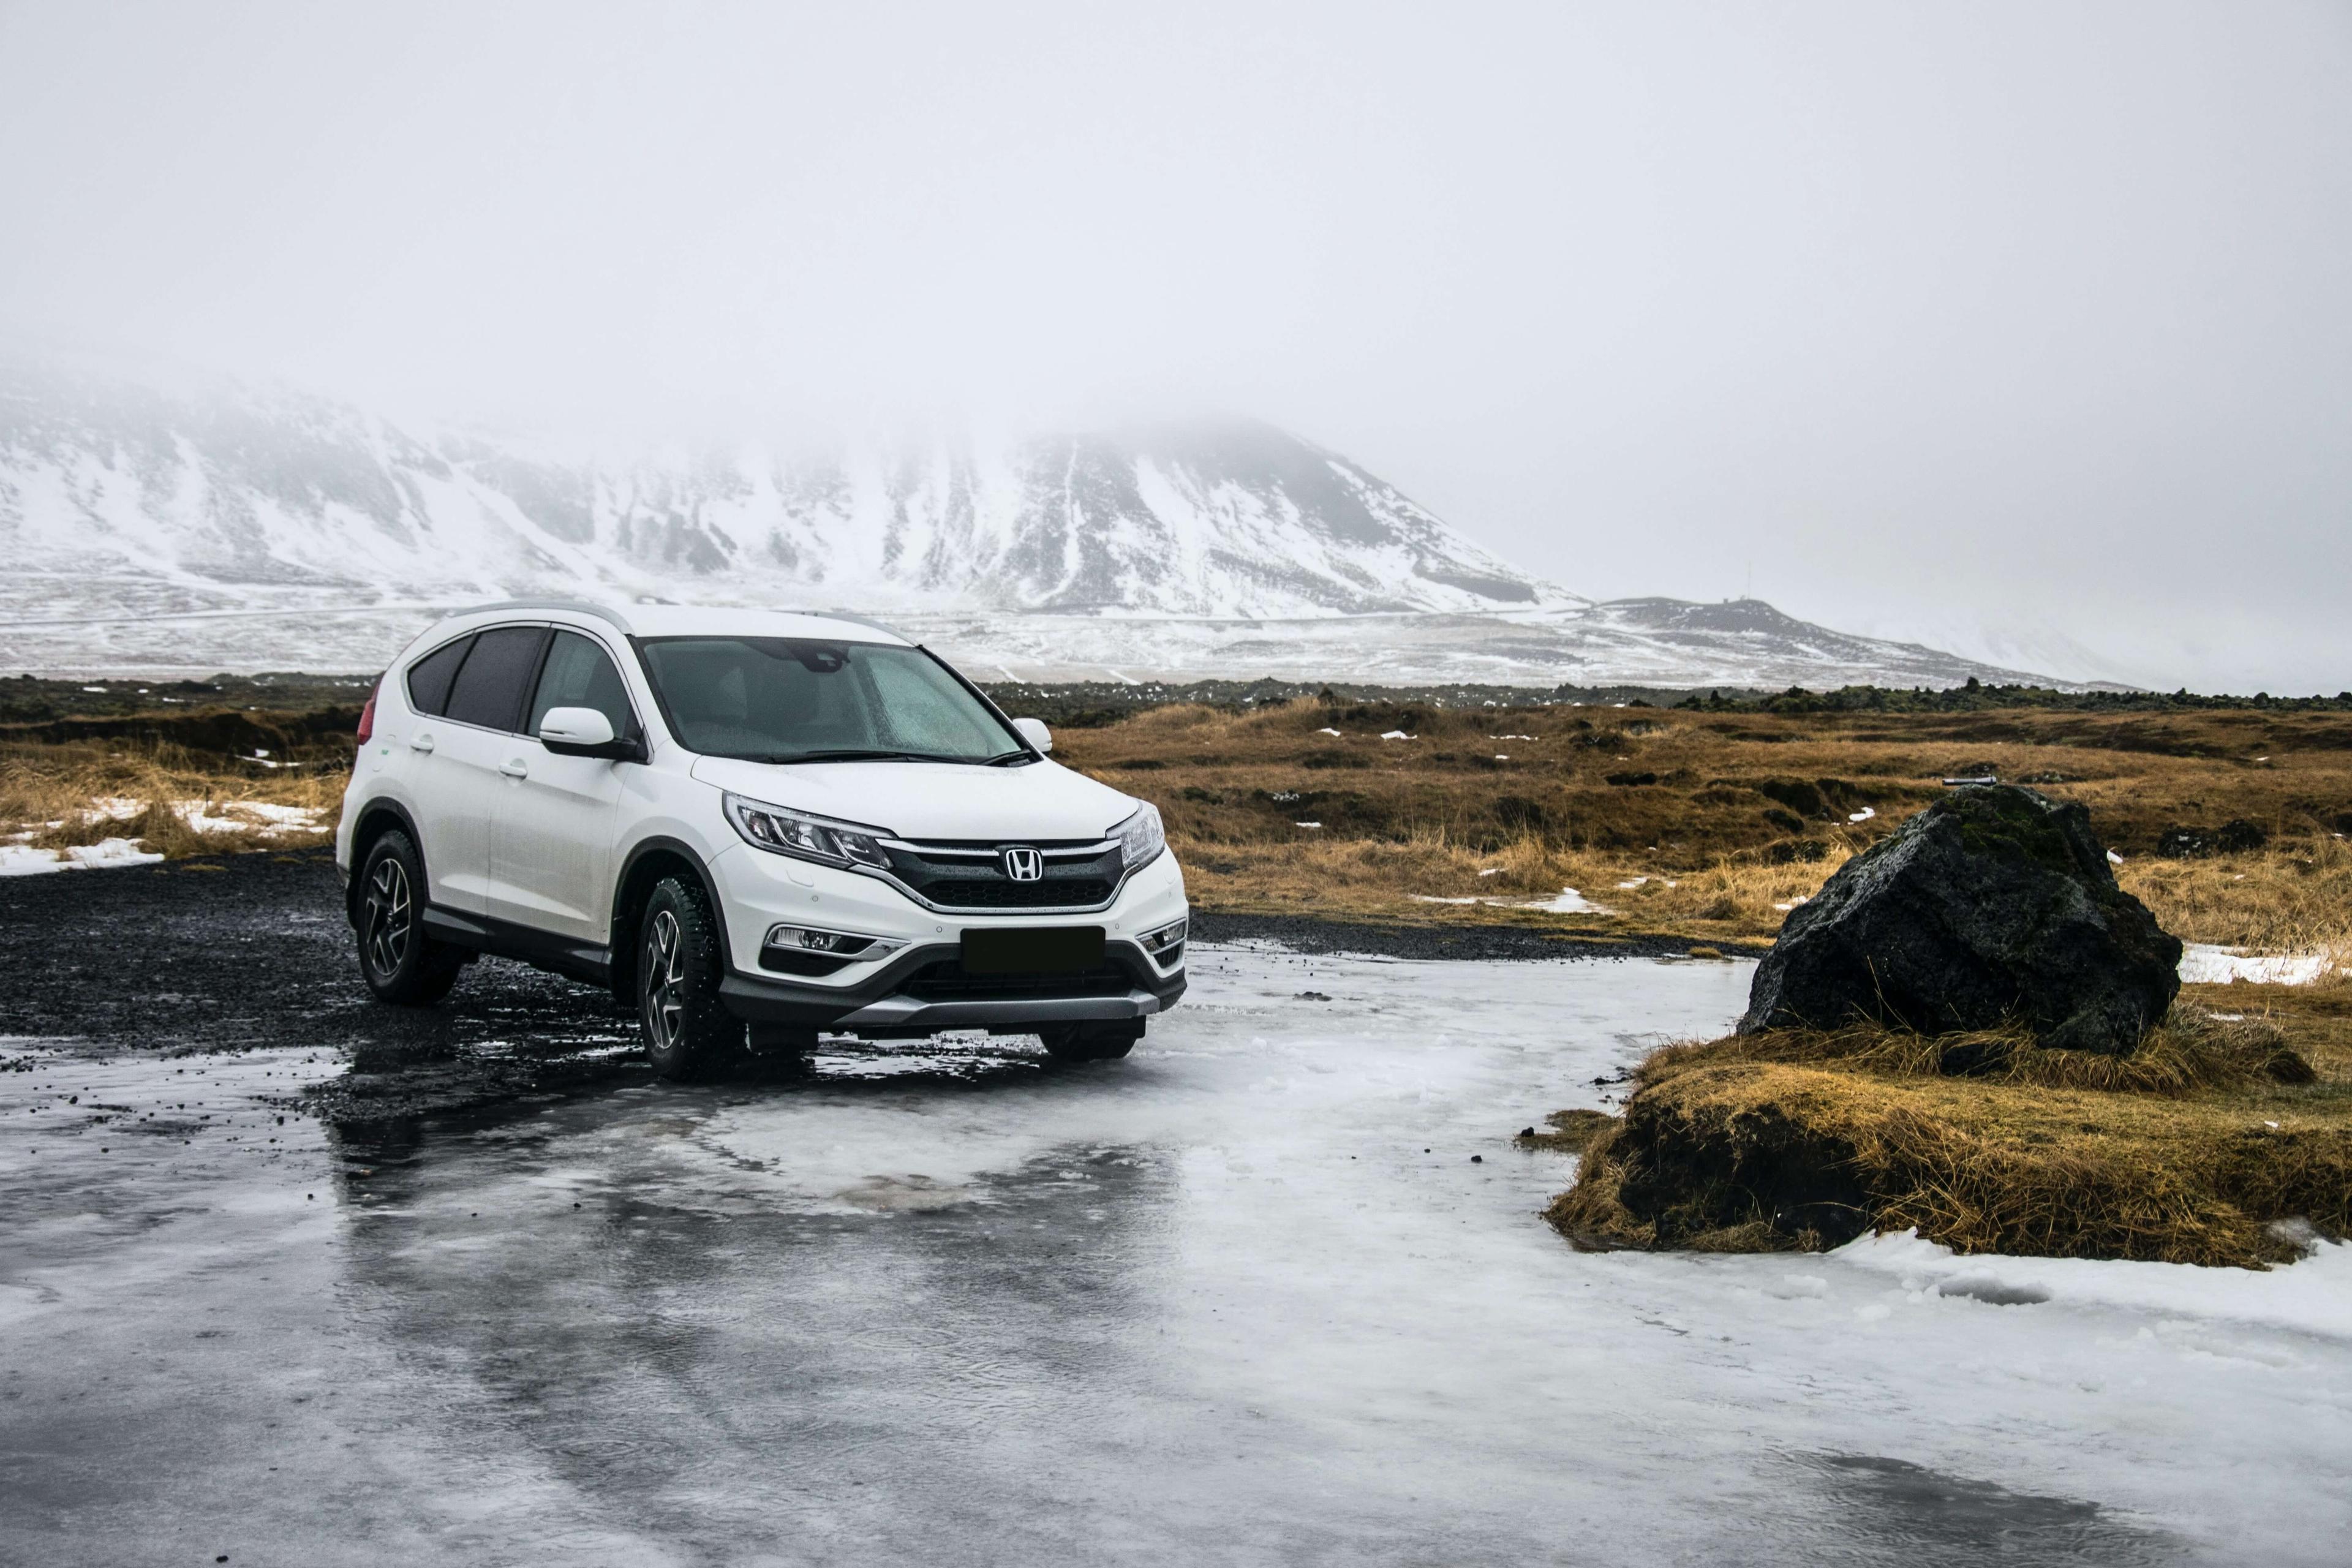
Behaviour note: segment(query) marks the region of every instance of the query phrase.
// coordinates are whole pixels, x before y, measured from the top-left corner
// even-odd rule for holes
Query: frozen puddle
[[[1909,1237],[1872,1238],[1825,1257],[1715,1258],[1574,1254],[1535,1217],[1572,1163],[1515,1149],[1509,1135],[1559,1107],[1604,1103],[1617,1072],[1663,1037],[1719,1031],[1745,1003],[1746,963],[1402,963],[1251,949],[1198,951],[1192,994],[1127,1063],[1059,1071],[1006,1043],[967,1039],[915,1055],[828,1049],[814,1085],[626,1089],[252,1155],[199,1135],[156,1161],[121,1164],[26,1096],[41,1073],[0,1073],[0,1298],[8,1304],[1,1560],[351,1563],[2334,1563],[2352,1519],[2352,1253],[2336,1247],[2274,1274],[1952,1257]],[[177,1065],[120,1059],[109,1100],[143,1105]],[[247,1058],[251,1099],[282,1066]]]

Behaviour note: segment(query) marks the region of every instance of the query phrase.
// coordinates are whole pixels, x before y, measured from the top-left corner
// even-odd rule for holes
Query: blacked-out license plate
[[[966,972],[977,974],[1024,974],[1076,973],[1099,968],[1105,958],[1105,930],[1097,926],[1081,927],[969,929],[962,933],[961,964]]]

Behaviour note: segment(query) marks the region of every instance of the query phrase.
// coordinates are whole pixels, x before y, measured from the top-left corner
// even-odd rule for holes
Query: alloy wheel
[[[368,960],[375,973],[387,979],[398,973],[414,936],[414,913],[408,879],[399,860],[388,855],[380,860],[371,876],[365,898]]]
[[[681,930],[673,911],[661,909],[649,922],[644,950],[644,1014],[651,1047],[664,1053],[677,1047],[684,1031],[684,1000],[682,994],[685,967]]]

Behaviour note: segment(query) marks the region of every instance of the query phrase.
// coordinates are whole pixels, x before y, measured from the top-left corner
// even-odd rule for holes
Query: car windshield
[[[936,659],[916,647],[761,637],[675,637],[645,640],[640,646],[649,679],[674,732],[688,749],[705,754],[765,762],[926,760],[984,764],[1029,756],[1019,738]]]

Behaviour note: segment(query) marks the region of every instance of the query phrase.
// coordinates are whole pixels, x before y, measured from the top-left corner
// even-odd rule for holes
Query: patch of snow
[[[1504,871],[1504,868],[1480,868],[1475,874],[1482,878],[1498,875]]]
[[[1849,823],[1859,823],[1873,819],[1876,815],[1874,807],[1865,806],[1859,811],[1848,815]]]
[[[152,864],[163,860],[164,856],[142,849],[135,840],[111,837],[93,845],[73,847],[60,850],[39,848],[22,843],[0,844],[0,877],[28,875],[67,870]]]
[[[1385,741],[1410,741],[1418,737],[1401,731],[1390,731],[1382,733],[1380,738]]]
[[[1529,734],[1492,734],[1487,738],[1501,741],[1533,741],[1538,738]]]
[[[2210,944],[2186,943],[2178,973],[2185,984],[2232,984],[2242,980],[2253,984],[2307,984],[2325,977],[2335,967],[2331,955],[2325,953],[2262,953]]]
[[[1342,732],[1336,729],[1328,727],[1317,730],[1316,733],[1330,736],[1336,738],[1342,738]]]
[[[2125,858],[2117,852],[2110,848],[2105,851],[2105,856],[2108,862],[2114,865],[2120,865],[2125,863]]]
[[[1645,875],[1638,875],[1633,879],[1616,883],[1618,890],[1627,890],[1637,889],[1651,879]]]
[[[1318,821],[1298,821],[1294,823],[1294,826],[1304,829],[1320,829],[1323,825]]]
[[[2352,1247],[2318,1242],[2305,1260],[2269,1272],[2152,1262],[1984,1256],[1962,1257],[1907,1231],[1860,1238],[1827,1255],[1832,1260],[1893,1278],[1911,1302],[1958,1295],[1997,1304],[2062,1303],[2069,1306],[2134,1310],[2183,1319],[2258,1325],[2342,1340],[2352,1340]]]
[[[1508,754],[1495,754],[1494,760],[1500,762],[1509,760]]]
[[[1778,911],[1788,912],[1810,900],[1801,896],[1787,901],[1776,901],[1772,907]]]
[[[1591,901],[1573,887],[1563,887],[1560,892],[1552,899],[1522,902],[1514,907],[1543,911],[1566,914],[1587,913],[1603,915],[1613,914],[1613,910]]]
[[[1409,895],[1412,901],[1417,901],[1450,905],[1474,905],[1483,901],[1475,896],[1454,898],[1423,895]]]

